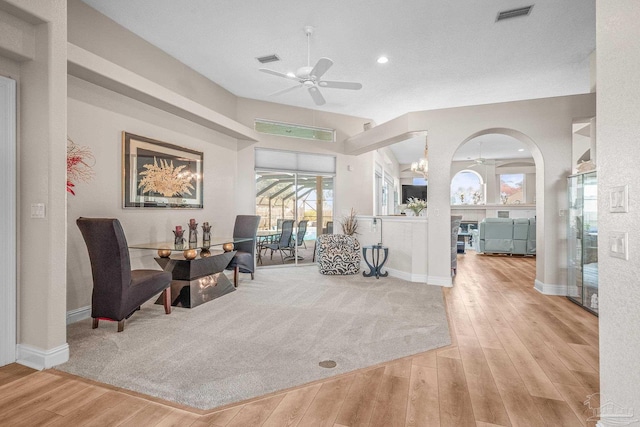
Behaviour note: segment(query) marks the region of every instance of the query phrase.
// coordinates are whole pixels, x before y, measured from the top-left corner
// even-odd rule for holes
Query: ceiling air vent
[[[497,16],[496,22],[507,19],[523,16],[528,16],[531,12],[533,5],[529,6],[505,11],[499,12]]]
[[[330,142],[335,142],[335,129],[322,128],[288,123],[277,122],[261,119],[255,119],[255,130],[261,133],[280,136]]]
[[[275,54],[270,54],[272,55],[268,55],[256,58],[259,62],[263,64],[273,62],[280,61],[280,58]]]

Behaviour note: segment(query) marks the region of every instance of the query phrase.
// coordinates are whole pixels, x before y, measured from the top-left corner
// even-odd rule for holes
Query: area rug
[[[165,316],[163,306],[147,303],[127,321],[123,332],[117,333],[115,323],[102,322],[97,330],[91,329],[90,319],[68,325],[68,342],[70,346],[70,360],[56,369],[83,377],[201,409],[209,409],[451,344],[441,288],[388,277],[379,279],[355,276],[325,276],[318,273],[317,266],[293,268],[259,269],[253,282],[244,274],[236,291],[192,309],[174,308],[172,314]],[[332,369],[321,368],[319,361],[334,360],[338,365]]]

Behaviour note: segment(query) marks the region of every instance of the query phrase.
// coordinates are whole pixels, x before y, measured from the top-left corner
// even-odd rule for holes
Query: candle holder
[[[197,243],[197,225],[198,225],[195,221],[195,219],[190,219],[189,224],[189,242],[190,246],[192,245],[196,245]]]
[[[210,242],[211,238],[211,227],[208,222],[204,222],[202,226],[203,233],[203,244],[205,244],[204,242]]]
[[[184,236],[183,238],[184,230],[179,226],[178,225],[174,231],[173,229],[174,237],[174,244],[177,246],[182,245],[184,242]]]

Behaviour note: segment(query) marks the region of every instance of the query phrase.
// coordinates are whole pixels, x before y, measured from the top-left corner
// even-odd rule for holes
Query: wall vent
[[[273,62],[280,61],[280,58],[275,54],[270,54],[272,55],[268,55],[256,58],[259,62],[263,64]]]
[[[254,127],[257,132],[273,135],[280,136],[297,138],[329,142],[335,142],[335,130],[333,129],[314,127],[302,125],[278,122],[262,119],[256,119],[254,123]]]
[[[525,7],[499,12],[496,19],[496,22],[507,19],[524,16],[528,16],[531,12],[533,5]]]

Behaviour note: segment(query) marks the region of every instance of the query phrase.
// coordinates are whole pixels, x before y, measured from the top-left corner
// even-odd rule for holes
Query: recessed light
[[[525,151],[524,148],[520,148],[519,150],[518,148],[518,152],[524,152]]]
[[[289,73],[285,74],[289,77],[295,78],[296,77],[295,73],[291,72],[287,72]]]
[[[390,60],[385,56],[380,56],[377,60],[378,63],[380,64],[384,64],[388,62]]]

